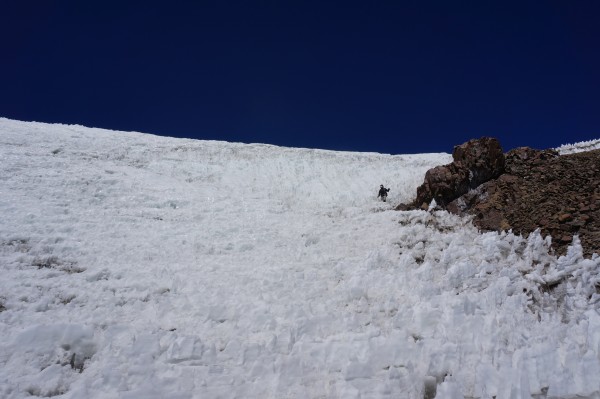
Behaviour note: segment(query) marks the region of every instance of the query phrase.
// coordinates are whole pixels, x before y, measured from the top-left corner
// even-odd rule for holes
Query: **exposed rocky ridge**
[[[497,177],[504,171],[505,161],[501,146],[497,140],[493,138],[486,137],[471,141],[455,147],[453,153],[453,162],[447,165],[439,166],[429,170],[426,174],[424,183],[417,190],[416,204],[429,204],[434,198],[438,205],[444,206],[453,200],[493,178]]]
[[[432,179],[432,176],[441,176],[435,169],[441,168],[445,171],[456,170],[457,166],[446,165],[428,171],[423,185],[419,188],[417,198],[413,204],[401,205],[396,209],[428,208],[431,199],[435,199],[438,205],[453,213],[461,215],[472,215],[474,224],[483,230],[507,230],[526,235],[540,227],[543,236],[551,235],[554,249],[557,254],[564,254],[574,235],[579,235],[586,256],[590,256],[594,253],[600,253],[600,150],[596,150],[560,156],[555,150],[538,150],[522,147],[510,151],[503,156],[504,160],[503,169],[498,175],[491,178],[476,187],[460,193],[453,200],[445,201],[453,195],[444,194],[442,201],[438,201],[439,193],[450,186],[455,187],[456,176],[446,173],[448,180]],[[485,147],[489,145],[489,138],[465,143],[472,147]],[[493,165],[498,156],[481,160],[480,164]],[[427,197],[421,194],[429,192],[434,194],[427,202]],[[484,157],[490,155],[479,151]]]

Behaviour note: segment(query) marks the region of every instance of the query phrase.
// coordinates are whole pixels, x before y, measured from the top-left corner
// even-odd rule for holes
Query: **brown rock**
[[[505,165],[505,158],[501,146],[497,139],[488,137],[483,138],[470,141],[461,145],[455,147],[453,151],[453,161],[457,166],[468,169],[471,173],[470,182],[474,188],[480,184],[498,176],[503,173]]]
[[[559,242],[564,243],[570,243],[572,240],[572,236],[562,235],[558,240]]]
[[[427,171],[424,182],[417,190],[417,197],[414,204],[429,203],[435,198],[437,204],[444,207],[455,199],[491,179],[500,176],[504,169],[505,161],[499,142],[493,138],[485,137],[480,139],[472,140],[454,148],[453,155],[453,163],[436,167]]]
[[[554,239],[552,245],[557,254],[563,254],[572,240],[572,234],[577,233],[581,240],[585,255],[590,256],[595,252],[600,254],[600,195],[597,174],[585,172],[600,167],[600,150],[561,156],[552,150],[541,151],[528,148],[520,148],[508,152],[505,156],[505,172],[496,179],[491,180],[447,203],[446,210],[461,215],[474,215],[473,223],[483,230],[506,230],[509,226],[516,232],[527,234],[540,227],[543,235],[552,235]]]
[[[576,231],[576,229],[573,225],[569,224],[562,223],[564,224],[560,224],[559,229],[560,227],[560,230],[569,232]]]
[[[395,210],[402,211],[408,211],[413,210],[415,209],[414,205],[410,204],[399,204],[395,209]]]
[[[424,182],[417,191],[417,200],[407,208],[418,209],[424,202],[427,206],[434,198],[439,206],[455,214],[474,216],[473,223],[483,230],[512,230],[517,233],[528,234],[541,227],[542,235],[552,235],[553,248],[557,254],[565,253],[574,233],[579,235],[585,255],[600,254],[600,150],[591,151],[561,156],[554,150],[537,150],[525,147],[514,149],[503,155],[503,161],[498,155],[499,145],[492,143],[494,139],[484,138],[455,147],[453,154],[454,163],[435,168],[427,172]]]
[[[579,219],[577,220],[576,220],[568,222],[568,225],[573,226],[574,230],[573,231],[577,230],[582,227],[586,224],[585,222]]]
[[[558,218],[557,218],[559,222],[563,223],[567,221],[572,220],[572,215],[568,213],[566,213],[558,216]]]

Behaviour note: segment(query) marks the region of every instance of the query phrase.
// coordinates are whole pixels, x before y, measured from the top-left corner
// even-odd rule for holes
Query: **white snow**
[[[442,211],[396,212],[393,205],[412,199],[428,168],[451,161],[450,154],[390,155],[285,148],[263,145],[177,139],[72,126],[0,120],[0,398],[50,397],[71,398],[547,398],[600,398],[600,256],[584,260],[578,238],[565,257],[558,258],[548,253],[549,240],[533,233],[528,239],[508,233],[479,233],[468,221]],[[376,200],[379,184],[392,188],[386,204]]]
[[[561,155],[569,154],[600,149],[600,139],[595,139],[597,140],[592,140],[580,142],[572,144],[568,144],[562,145],[556,149]]]

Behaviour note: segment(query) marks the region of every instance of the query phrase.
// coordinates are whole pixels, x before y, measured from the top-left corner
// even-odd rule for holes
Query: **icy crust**
[[[600,396],[600,322],[598,298],[600,258],[583,259],[577,238],[566,256],[558,258],[548,254],[549,241],[534,233],[527,239],[512,234],[478,233],[468,221],[444,212],[395,212],[390,208],[414,193],[428,167],[450,162],[447,153],[411,156],[347,153],[172,139],[75,127],[0,120],[0,269],[0,397],[123,398],[466,398],[567,398]],[[393,187],[387,204],[375,201],[380,183]]]
[[[600,370],[600,340],[598,307],[600,280],[600,258],[584,259],[579,241],[575,239],[566,256],[558,258],[548,255],[550,239],[542,239],[537,231],[527,239],[508,233],[477,234],[469,228],[461,227],[444,212],[430,215],[420,212],[404,216],[403,224],[410,227],[398,244],[403,254],[399,263],[406,272],[403,276],[404,283],[413,287],[417,294],[402,304],[394,321],[399,326],[403,326],[419,348],[407,357],[420,359],[421,373],[436,379],[438,397],[514,398],[533,397],[598,397],[600,388],[597,374]],[[456,233],[444,233],[454,228]]]
[[[592,140],[580,142],[572,144],[568,144],[562,145],[556,149],[561,155],[570,154],[600,149],[600,139]]]

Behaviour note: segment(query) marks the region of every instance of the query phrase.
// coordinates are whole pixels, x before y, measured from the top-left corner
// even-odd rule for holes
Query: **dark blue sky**
[[[15,119],[65,123],[180,137],[266,143],[288,146],[391,153],[450,152],[453,146],[471,138],[487,135],[499,138],[505,150],[522,145],[545,148],[569,142],[600,138],[600,0],[490,1],[238,1],[184,2],[132,1],[6,1],[0,10],[1,58],[0,116]]]

